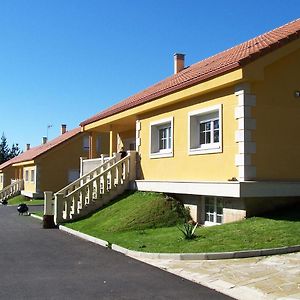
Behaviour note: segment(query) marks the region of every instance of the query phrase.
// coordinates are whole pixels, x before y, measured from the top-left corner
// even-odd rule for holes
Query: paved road
[[[120,254],[77,238],[55,229],[42,229],[40,221],[26,216],[18,216],[15,207],[8,207],[0,206],[0,299],[190,299],[231,299],[226,296],[209,289]]]

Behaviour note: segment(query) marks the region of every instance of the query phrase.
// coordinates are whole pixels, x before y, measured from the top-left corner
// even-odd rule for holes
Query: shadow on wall
[[[264,213],[262,216],[269,219],[279,220],[283,220],[296,222],[300,222],[300,198],[295,198],[295,199],[297,202],[286,206],[283,208],[278,209],[268,213]]]

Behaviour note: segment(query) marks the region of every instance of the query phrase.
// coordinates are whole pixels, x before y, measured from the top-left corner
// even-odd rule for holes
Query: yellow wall
[[[38,188],[37,192],[51,191],[56,192],[68,184],[68,174],[70,170],[80,170],[80,157],[88,157],[88,151],[84,151],[83,146],[83,136],[87,134],[82,133],[76,136],[68,141],[49,151],[37,159],[36,158],[36,162],[38,169],[37,178],[38,184]]]
[[[120,132],[119,135],[117,149],[118,153],[120,151],[122,147],[123,147],[125,151],[130,150],[126,142],[129,140],[133,140],[135,141],[136,132],[135,127],[133,130],[123,131],[125,132]]]
[[[99,158],[101,154],[108,154],[109,152],[109,133],[108,133],[102,132],[104,133],[99,133],[99,134],[101,137],[101,146],[98,153],[97,154]]]
[[[238,171],[235,165],[235,155],[237,152],[237,145],[235,142],[235,131],[237,128],[237,123],[234,116],[234,113],[237,101],[233,88],[226,88],[221,91],[212,93],[194,98],[138,117],[141,122],[141,129],[140,133],[141,141],[140,151],[141,161],[142,179],[153,180],[214,180],[212,181],[225,180],[238,176]],[[188,113],[195,110],[211,107],[222,103],[223,143],[223,148],[221,153],[191,155],[188,154]],[[150,127],[149,123],[173,116],[174,127],[174,131],[173,157],[165,158],[150,158],[149,141]]]
[[[28,166],[24,166],[23,170],[24,186],[24,191],[34,193],[36,192],[36,166],[34,165],[30,165]],[[34,172],[34,177],[32,181],[31,175],[31,171],[33,170]],[[28,178],[26,178],[26,172],[28,172]]]
[[[295,91],[300,90],[300,49],[265,68],[264,77],[263,81],[253,82],[251,92],[257,95],[256,107],[252,111],[252,115],[256,120],[257,126],[253,136],[257,146],[256,154],[252,155],[254,164],[256,165],[258,180],[300,180],[300,161],[299,157],[300,153],[300,98],[294,96]]]
[[[0,189],[1,191],[4,187],[4,174],[2,173],[0,173]]]
[[[1,179],[0,181],[0,190],[1,190],[5,187],[11,184],[11,179],[15,179],[14,172],[14,168],[11,166],[7,166],[9,167],[4,168],[0,174],[1,174],[3,178],[1,183]]]

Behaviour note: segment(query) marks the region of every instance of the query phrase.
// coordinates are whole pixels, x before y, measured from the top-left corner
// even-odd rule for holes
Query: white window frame
[[[150,132],[149,139],[149,148],[150,158],[156,158],[173,157],[174,132],[173,121],[173,117],[168,117],[170,118],[167,118],[156,121],[150,123],[150,127],[149,132]],[[159,149],[159,130],[164,128],[169,127],[170,124],[171,130],[170,129],[171,137],[170,148],[166,149]],[[154,142],[153,139],[158,139]]]
[[[205,213],[204,221],[204,225],[206,226],[210,226],[219,225],[223,224],[224,220],[224,211],[222,211],[222,214],[218,214],[217,211],[217,201],[220,200],[223,202],[223,210],[224,208],[224,199],[221,197],[209,196],[205,196],[204,199],[204,215]],[[206,214],[207,216],[206,208],[206,201],[208,201],[209,200],[213,200],[214,202],[214,212],[212,213],[207,213],[213,216],[213,221],[206,221]],[[219,216],[222,218],[221,223],[218,223],[217,220],[217,216]]]
[[[35,182],[35,169],[31,169],[30,172],[30,180],[31,182]],[[33,177],[32,175],[33,173]]]
[[[89,135],[84,135],[83,138],[83,151],[88,152],[89,150],[90,145],[89,144]]]
[[[29,170],[24,170],[25,174],[24,173],[25,177],[24,175],[25,181],[25,182],[29,182]]]
[[[222,152],[222,104],[217,105],[193,111],[188,113],[188,155],[206,154],[213,153],[218,153]],[[219,119],[219,142],[215,143],[213,142],[206,144],[200,145],[200,123],[204,121],[211,121]],[[208,116],[214,113],[217,113],[218,117],[216,118],[211,118]],[[194,134],[194,137],[191,136]],[[207,115],[207,119],[205,118]],[[190,131],[193,130],[193,132]],[[197,141],[194,140],[197,139]],[[213,133],[213,128],[212,131]]]

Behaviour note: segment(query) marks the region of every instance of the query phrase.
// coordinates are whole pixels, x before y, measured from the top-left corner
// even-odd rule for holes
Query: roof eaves
[[[240,68],[240,64],[237,62],[232,63],[232,64],[220,67],[219,69],[215,69],[214,71],[206,73],[194,78],[189,79],[177,85],[154,93],[140,98],[137,102],[132,102],[127,104],[122,107],[116,107],[115,109],[111,109],[107,114],[104,110],[102,117],[101,113],[97,116],[92,117],[80,123],[80,126],[84,126],[100,120],[104,119],[109,116],[111,116],[124,111],[131,108],[156,100],[161,97],[166,96],[175,92],[177,92],[188,87],[191,87],[195,85],[206,81],[222,75],[230,71],[233,71]]]

